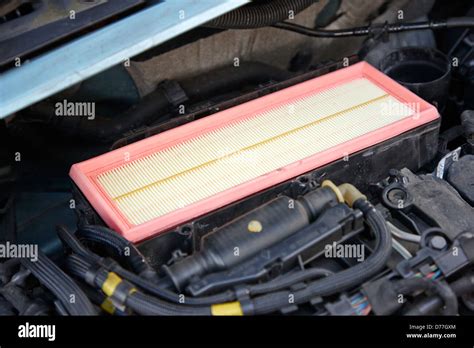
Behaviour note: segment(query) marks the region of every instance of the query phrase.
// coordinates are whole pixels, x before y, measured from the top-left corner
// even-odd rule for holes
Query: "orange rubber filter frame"
[[[351,66],[296,85],[192,122],[72,166],[70,176],[106,224],[132,242],[142,241],[233,202],[401,134],[438,118],[437,109],[365,62],[361,62]]]

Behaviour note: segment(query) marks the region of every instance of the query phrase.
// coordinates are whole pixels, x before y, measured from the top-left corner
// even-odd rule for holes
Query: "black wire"
[[[286,30],[295,32],[301,34],[314,37],[333,38],[355,36],[363,36],[369,34],[369,27],[365,27],[353,28],[338,30],[323,30],[308,28],[297,24],[286,22],[282,22],[271,25],[273,27]]]
[[[416,30],[423,30],[430,29],[435,30],[448,28],[469,27],[474,27],[474,18],[470,17],[460,17],[458,18],[450,18],[446,20],[438,21],[431,21],[408,23],[389,23],[366,26],[335,30],[325,30],[308,28],[300,25],[288,22],[281,22],[272,25],[273,27],[294,32],[313,37],[332,38],[336,38],[358,36],[364,36],[382,33],[395,33]]]

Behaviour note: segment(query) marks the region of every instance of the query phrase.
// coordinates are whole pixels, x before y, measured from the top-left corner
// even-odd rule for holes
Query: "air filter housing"
[[[69,174],[106,223],[130,240],[136,242],[146,239],[175,226],[240,199],[425,124],[439,117],[436,108],[421,99],[365,62],[360,63],[299,84],[165,132],[84,162],[73,165]]]

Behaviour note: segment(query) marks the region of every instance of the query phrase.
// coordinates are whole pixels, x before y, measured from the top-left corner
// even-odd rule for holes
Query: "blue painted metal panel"
[[[17,68],[13,68],[0,75],[0,119],[77,83],[93,75],[164,42],[225,13],[249,2],[248,0],[169,0],[152,6],[92,33],[60,47],[28,62]]]

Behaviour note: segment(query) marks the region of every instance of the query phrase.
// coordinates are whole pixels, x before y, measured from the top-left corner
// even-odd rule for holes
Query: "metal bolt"
[[[432,248],[437,250],[441,250],[446,247],[447,243],[445,239],[441,236],[433,236],[430,240],[430,245]]]

